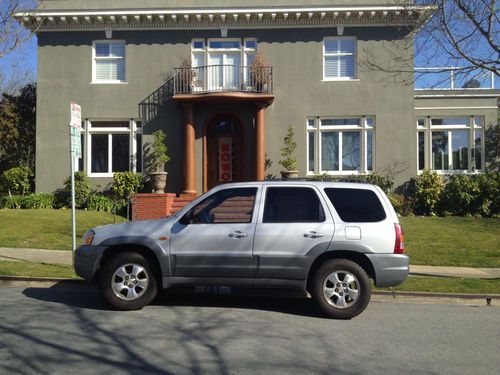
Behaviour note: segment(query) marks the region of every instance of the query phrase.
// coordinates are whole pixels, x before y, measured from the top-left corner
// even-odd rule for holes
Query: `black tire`
[[[146,259],[140,254],[133,252],[120,252],[109,259],[104,265],[101,271],[100,278],[100,287],[105,300],[114,308],[120,310],[138,310],[150,303],[156,297],[157,291],[157,282],[154,274]],[[124,274],[124,277],[119,276]]]
[[[371,286],[367,275],[363,268],[353,261],[345,259],[331,259],[322,264],[317,270],[314,276],[313,282],[312,297],[322,313],[328,317],[340,319],[350,319],[360,314],[366,307],[370,301],[371,293]],[[339,281],[333,284],[333,280]]]

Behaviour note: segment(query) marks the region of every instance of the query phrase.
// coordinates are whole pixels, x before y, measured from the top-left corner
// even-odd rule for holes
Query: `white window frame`
[[[322,64],[323,68],[322,71],[323,81],[358,81],[357,57],[358,55],[358,42],[356,37],[352,36],[338,36],[334,37],[326,37],[323,39],[322,52],[323,53],[322,60]],[[339,66],[339,77],[326,77],[325,72],[325,58],[328,56],[332,57],[335,56],[339,57],[346,56],[353,56],[353,63],[354,77],[346,77],[340,76],[340,63]],[[328,40],[334,40],[340,42],[340,40],[345,40],[349,39],[354,41],[354,53],[342,53],[338,52],[334,53],[326,53],[325,42]]]
[[[194,66],[195,59],[195,55],[203,55],[203,66],[208,66],[208,64],[210,53],[240,53],[240,63],[242,67],[247,67],[247,55],[253,53],[254,55],[257,51],[258,43],[257,38],[195,38],[191,42],[191,58],[192,66]],[[240,44],[240,48],[210,48],[210,42],[219,42],[238,41]],[[246,41],[255,41],[255,48],[250,48],[246,47]],[[203,42],[204,46],[202,49],[193,47],[195,42]],[[195,91],[205,90],[208,88],[200,86],[195,88]],[[245,84],[248,78],[245,74],[243,80]],[[204,84],[207,85],[207,78],[206,76]]]
[[[129,134],[129,171],[137,173],[137,153],[142,151],[142,144],[137,147],[137,134],[143,134],[142,127],[137,127],[137,123],[142,121],[140,120],[128,119],[86,119],[84,132],[85,134],[85,148],[82,156],[84,159],[84,169],[89,177],[113,177],[112,164],[112,134]],[[104,172],[92,173],[92,134],[108,134],[108,172]],[[128,127],[92,127],[92,122],[128,122]],[[143,166],[144,160],[142,156],[141,160],[142,162],[140,170],[142,175],[144,172],[144,168]]]
[[[92,84],[127,84],[126,76],[127,78],[126,49],[126,44],[125,40],[119,40],[110,39],[106,40],[94,40],[92,46]],[[124,61],[124,75],[123,80],[104,80],[96,78],[96,61],[99,60],[105,61],[114,60],[121,60],[122,58]],[[112,44],[123,44],[124,56],[122,57],[96,57],[96,45],[101,43]]]
[[[308,117],[306,120],[306,155],[307,175],[322,174],[343,175],[371,174],[375,169],[375,136],[376,120],[375,116],[350,116],[336,117]],[[342,165],[342,132],[351,132],[356,131],[360,133],[360,163],[359,170],[343,170]],[[338,133],[339,139],[339,148],[338,152],[339,170],[333,171],[329,170],[327,171],[323,170],[321,157],[322,153],[321,138],[321,133],[330,132]],[[322,125],[322,121],[332,119],[359,119],[359,125]],[[309,158],[309,134],[314,133],[314,164],[313,171],[310,171]],[[372,133],[372,142],[371,146],[372,156],[372,169],[368,171],[368,132]],[[314,126],[309,126],[309,120],[314,120]],[[368,119],[373,120],[373,125],[368,125]]]
[[[417,134],[416,146],[417,158],[417,173],[420,174],[424,171],[419,168],[418,159],[419,161],[419,154],[418,133],[424,133],[424,168],[435,171],[439,174],[470,174],[481,173],[485,171],[485,135],[484,116],[478,115],[460,115],[434,116],[418,116],[416,120]],[[468,148],[467,169],[453,169],[452,140],[452,132],[457,130],[468,131]],[[433,169],[432,150],[432,132],[448,132],[448,169]],[[475,137],[478,130],[481,134],[481,168],[476,170],[475,149]],[[432,119],[450,119],[455,118],[467,119],[465,125],[456,124],[444,125],[432,125]],[[425,120],[423,125],[418,124],[419,120]],[[480,124],[476,124],[476,119],[479,119]]]

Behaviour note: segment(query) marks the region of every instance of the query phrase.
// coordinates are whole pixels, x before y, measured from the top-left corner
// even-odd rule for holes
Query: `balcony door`
[[[207,188],[209,189],[222,183],[243,181],[245,177],[244,164],[245,166],[244,141],[244,134],[243,127],[240,120],[236,116],[229,114],[221,114],[212,118],[207,125],[206,130],[206,168]]]
[[[210,52],[208,60],[208,91],[217,91],[240,90],[240,76],[241,56],[240,52]]]

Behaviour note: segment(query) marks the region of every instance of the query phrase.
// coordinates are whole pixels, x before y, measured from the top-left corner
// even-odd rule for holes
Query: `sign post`
[[[71,101],[70,110],[71,115],[70,120],[70,147],[71,171],[70,175],[71,181],[71,191],[72,213],[72,250],[76,251],[76,222],[75,199],[75,180],[74,176],[75,170],[75,159],[81,157],[81,139],[80,135],[81,125],[81,107],[77,104]]]

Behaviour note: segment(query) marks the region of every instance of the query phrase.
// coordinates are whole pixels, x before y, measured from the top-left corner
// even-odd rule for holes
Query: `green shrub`
[[[15,167],[10,169],[3,172],[1,178],[2,176],[2,183],[6,188],[9,192],[9,194],[19,194],[24,195],[25,193],[29,193],[31,179],[33,175],[32,171],[26,167]]]
[[[89,195],[87,202],[87,209],[94,211],[103,211],[105,212],[114,213],[125,216],[128,200],[124,199],[120,199],[116,200],[112,198],[112,197],[102,193],[98,193],[94,192]]]
[[[11,209],[16,209],[21,208],[22,196],[20,195],[12,195],[10,196],[4,196],[0,198],[0,208]]]
[[[87,177],[86,173],[82,171],[77,171],[79,172],[75,172],[75,204],[77,208],[85,208],[86,206],[87,200],[91,191],[90,184]],[[60,189],[55,192],[56,198],[56,207],[71,207],[71,177],[68,177],[64,182],[64,187]]]
[[[500,171],[495,173],[491,173],[476,175],[474,178],[478,186],[478,193],[473,202],[472,207],[475,213],[484,216],[494,216],[500,214]]]
[[[465,175],[450,175],[443,191],[442,199],[440,203],[440,210],[449,214],[462,216],[467,215],[474,215],[475,213],[474,202],[479,195],[479,186],[478,181],[473,178],[473,176]]]
[[[446,186],[443,192],[442,200],[440,204],[441,211],[447,215],[468,216],[492,216],[498,213],[500,189],[500,182],[499,173],[494,173],[490,174],[468,175],[455,175],[449,176]]]
[[[55,195],[48,193],[34,193],[36,194],[31,194],[23,198],[20,203],[21,204],[21,208],[26,209],[53,209],[55,205]]]
[[[388,194],[393,191],[394,185],[394,178],[391,176],[387,175],[383,175],[375,173],[371,173],[373,174],[361,175],[359,176],[360,180],[365,182],[379,186],[386,194]]]
[[[402,194],[398,194],[391,192],[387,194],[389,199],[397,214],[404,216],[409,216],[413,215],[414,208],[414,204],[413,199]]]
[[[443,177],[439,175],[436,171],[424,170],[421,175],[418,176],[410,181],[410,196],[413,196],[415,203],[415,213],[425,215],[436,215],[437,211],[445,185]]]
[[[288,128],[287,134],[283,140],[283,147],[280,149],[282,158],[278,163],[283,166],[287,171],[295,171],[297,167],[297,158],[293,154],[297,148],[297,144],[295,140],[294,127],[290,125]]]
[[[322,173],[324,174],[316,174],[311,176],[306,179],[309,181],[319,181],[319,182],[323,181],[327,182],[334,181],[337,179],[336,177],[327,173]]]
[[[149,145],[148,152],[145,158],[146,170],[149,172],[160,172],[164,170],[165,165],[170,159],[168,153],[168,149],[165,143],[166,136],[163,130],[160,129],[152,133],[154,138],[153,143]]]
[[[114,201],[109,197],[101,193],[93,193],[89,195],[87,202],[87,208],[90,210],[97,211],[112,212],[115,205]]]
[[[132,172],[120,172],[114,173],[113,180],[112,189],[114,193],[118,199],[124,199],[128,200],[130,195],[138,192],[143,186],[143,176]]]

